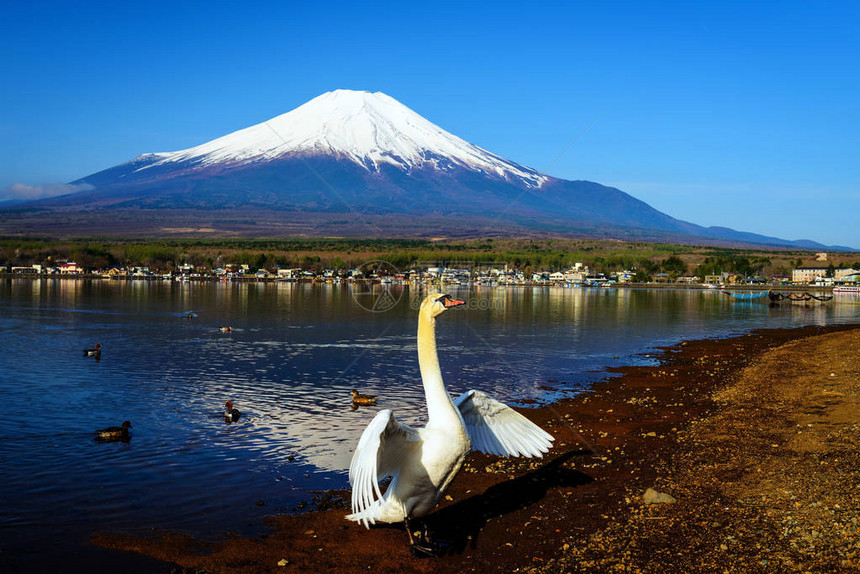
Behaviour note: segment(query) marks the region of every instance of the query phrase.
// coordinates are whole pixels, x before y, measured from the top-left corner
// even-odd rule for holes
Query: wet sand
[[[543,459],[503,459],[472,453],[440,506],[427,520],[431,533],[450,544],[442,558],[413,558],[401,525],[366,528],[345,520],[349,492],[330,492],[318,498],[305,514],[271,517],[271,534],[254,539],[230,535],[213,542],[167,532],[144,538],[117,533],[97,533],[93,545],[162,561],[126,565],[125,572],[360,572],[709,572],[858,571],[860,567],[860,362],[860,325],[839,327],[769,330],[731,339],[686,342],[662,351],[659,366],[623,368],[586,394],[524,413],[556,437],[554,449]],[[675,501],[647,504],[643,497],[649,487]],[[99,565],[91,562],[79,571],[92,571]]]

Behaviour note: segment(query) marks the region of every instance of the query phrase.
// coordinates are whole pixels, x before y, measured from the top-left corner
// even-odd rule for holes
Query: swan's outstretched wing
[[[347,517],[367,525],[374,522],[373,512],[368,512],[376,497],[382,499],[382,494],[379,485],[379,479],[397,472],[410,451],[420,444],[421,439],[417,430],[396,421],[391,410],[386,409],[379,412],[369,424],[362,434],[351,461],[349,475],[352,491],[352,508],[353,514]]]
[[[461,413],[474,450],[496,455],[509,456],[541,457],[543,453],[548,451],[554,438],[539,427],[511,408],[480,391],[470,390],[463,394],[454,401]]]

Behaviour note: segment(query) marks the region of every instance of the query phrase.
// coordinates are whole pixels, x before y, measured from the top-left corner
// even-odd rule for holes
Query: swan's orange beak
[[[465,302],[461,300],[457,300],[450,298],[446,298],[443,303],[446,308],[450,308],[460,306],[465,304]]]

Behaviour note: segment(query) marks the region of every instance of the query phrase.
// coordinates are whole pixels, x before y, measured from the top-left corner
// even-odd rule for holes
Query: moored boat
[[[733,299],[738,300],[748,301],[757,300],[762,300],[768,297],[771,292],[768,290],[764,291],[744,292],[724,291],[721,292]]]

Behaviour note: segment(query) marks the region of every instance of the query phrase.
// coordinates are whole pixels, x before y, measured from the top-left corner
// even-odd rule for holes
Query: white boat
[[[860,286],[842,285],[833,287],[833,294],[856,294],[860,295]]]

